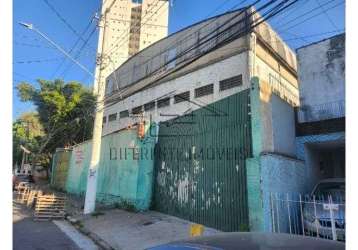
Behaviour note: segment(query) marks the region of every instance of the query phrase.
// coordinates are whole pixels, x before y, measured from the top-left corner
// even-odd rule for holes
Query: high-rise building
[[[102,72],[103,76],[106,77],[116,69],[128,59],[139,51],[147,47],[157,41],[167,36],[168,32],[168,21],[169,5],[167,0],[114,0],[103,0],[103,8],[109,8],[106,18],[106,26],[103,45],[104,49],[104,55],[103,55],[106,65]]]

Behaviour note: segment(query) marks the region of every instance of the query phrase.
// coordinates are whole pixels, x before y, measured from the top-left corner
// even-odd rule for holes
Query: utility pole
[[[104,44],[106,29],[106,18],[107,14],[110,10],[116,0],[113,0],[111,4],[107,8],[102,5],[101,15],[99,21],[99,32],[98,51],[100,51],[97,56],[97,60],[95,72],[95,81],[93,90],[97,97],[93,133],[92,146],[91,159],[88,174],[84,210],[84,214],[88,214],[95,211],[96,191],[97,179],[100,157],[101,144],[102,128],[104,108],[105,82],[103,78],[102,72],[106,65],[103,61],[105,57],[104,53],[105,51]]]

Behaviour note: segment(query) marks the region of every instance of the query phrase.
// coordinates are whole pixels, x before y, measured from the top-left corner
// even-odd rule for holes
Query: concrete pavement
[[[140,250],[166,243],[173,241],[189,238],[189,229],[191,222],[168,215],[153,211],[149,211],[137,213],[130,212],[118,209],[111,209],[102,211],[101,215],[95,216],[89,215],[75,216],[72,218],[79,220],[84,229],[102,240],[114,249],[127,250]],[[204,235],[211,235],[220,232],[214,229],[205,227]]]

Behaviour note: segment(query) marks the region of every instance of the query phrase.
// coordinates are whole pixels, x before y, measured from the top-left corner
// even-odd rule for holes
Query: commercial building
[[[140,51],[125,62],[107,78],[101,157],[98,172],[97,200],[109,202],[129,202],[138,209],[153,209],[224,231],[270,230],[269,192],[282,189],[296,191],[304,178],[303,160],[296,160],[294,107],[299,105],[296,57],[294,52],[284,43],[273,29],[265,22],[260,23],[261,17],[254,8],[244,8],[208,19],[177,32]],[[53,181],[69,192],[80,194],[85,191],[89,162],[90,142],[73,147],[69,161],[68,173],[65,182]],[[283,181],[295,177],[290,183]],[[56,163],[52,170],[57,170]]]

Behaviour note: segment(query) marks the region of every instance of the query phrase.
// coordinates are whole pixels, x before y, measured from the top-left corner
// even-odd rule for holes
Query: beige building
[[[104,55],[105,67],[102,72],[104,77],[106,77],[116,69],[124,62],[139,51],[159,40],[167,36],[168,32],[168,21],[169,5],[167,0],[118,0],[114,1],[108,0],[102,0],[104,5],[104,9],[110,7],[110,11],[107,13],[106,20],[106,26],[103,45],[104,49]]]

